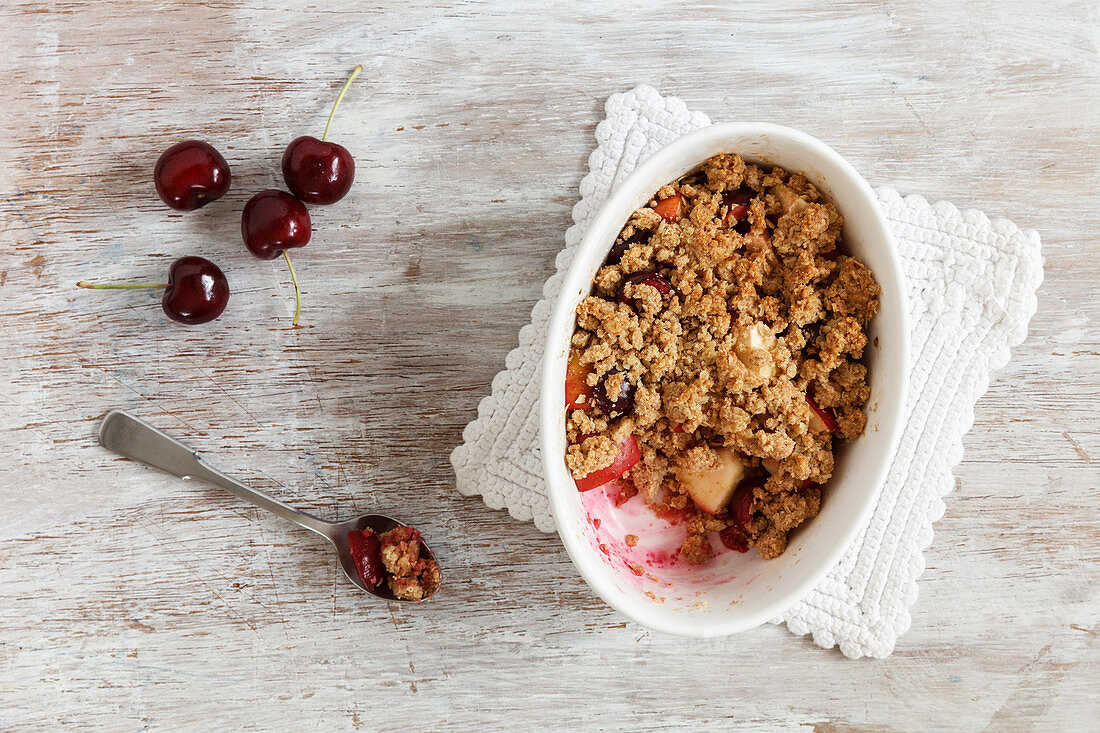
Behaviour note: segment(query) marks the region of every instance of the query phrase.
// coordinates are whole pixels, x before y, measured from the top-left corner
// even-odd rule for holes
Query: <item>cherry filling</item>
[[[367,588],[373,590],[382,582],[384,569],[381,557],[381,547],[378,537],[371,529],[349,531],[347,538],[350,552],[354,560],[360,576]]]
[[[645,230],[637,230],[627,239],[616,241],[610,249],[604,263],[605,267],[619,264],[626,252],[635,244],[645,242],[652,234]]]
[[[608,416],[616,416],[629,413],[633,409],[635,385],[623,378],[619,390],[618,395],[615,399],[611,399],[607,392],[607,385],[608,377],[619,372],[616,368],[603,375],[592,390],[592,402]]]
[[[623,287],[618,297],[619,302],[627,304],[634,308],[638,308],[638,302],[636,298],[626,295],[625,288],[627,284],[638,285],[642,284],[650,286],[654,288],[663,296],[667,296],[673,291],[673,287],[667,278],[656,272],[640,272],[627,277],[623,282]]]
[[[730,516],[734,523],[719,532],[719,538],[728,549],[743,553],[749,551],[750,531],[750,525],[752,520],[755,498],[754,490],[759,482],[745,482],[738,487],[730,503]]]
[[[749,211],[749,204],[755,195],[753,191],[743,188],[734,191],[730,191],[723,194],[723,202],[729,209],[724,221],[727,228],[732,228],[740,234],[747,234],[750,230],[751,226],[747,218]]]

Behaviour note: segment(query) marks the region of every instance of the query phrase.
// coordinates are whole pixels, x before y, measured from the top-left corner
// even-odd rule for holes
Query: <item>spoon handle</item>
[[[204,462],[196,452],[145,422],[123,411],[113,409],[103,420],[99,434],[99,442],[109,450],[185,479],[200,478],[216,485],[243,499],[329,539],[332,525],[311,515],[294,509],[263,493],[250,488],[226,476]]]

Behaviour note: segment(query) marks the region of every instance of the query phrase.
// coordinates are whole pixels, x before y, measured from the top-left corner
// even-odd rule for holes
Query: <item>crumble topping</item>
[[[648,205],[631,215],[593,281],[592,293],[577,306],[569,369],[578,374],[567,420],[567,467],[577,479],[618,464],[619,446],[632,435],[641,457],[626,473],[623,494],[638,492],[661,517],[677,512],[687,518],[681,557],[698,565],[711,557],[710,534],[716,532],[731,549],[755,548],[762,557],[773,558],[785,551],[789,532],[817,515],[832,471],[834,446],[860,436],[867,422],[863,409],[870,395],[867,369],[860,361],[867,343],[866,328],[877,311],[880,290],[867,266],[841,251],[842,216],[803,175],[749,164],[735,154],[720,154],[705,161],[700,170],[660,188]]]
[[[421,557],[420,551],[422,539],[418,530],[406,526],[399,526],[379,536],[381,560],[386,572],[385,577],[390,589],[397,598],[418,601],[428,598],[437,590],[441,582],[441,573],[438,563],[431,559]]]

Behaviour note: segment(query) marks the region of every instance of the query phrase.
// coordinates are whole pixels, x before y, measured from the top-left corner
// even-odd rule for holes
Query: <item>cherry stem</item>
[[[322,141],[327,141],[329,130],[338,107],[350,86],[357,76],[361,73],[363,69],[362,65],[357,65],[343,86],[336,99],[327,121],[324,132],[322,137]]]
[[[288,254],[285,248],[282,253],[289,269],[295,293],[295,312],[292,326],[297,327],[299,323],[299,319],[301,307],[300,291],[295,271]]]
[[[95,283],[84,281],[78,281],[76,284],[77,287],[89,289],[165,289],[171,286],[167,283],[163,284],[122,284],[100,283]]]

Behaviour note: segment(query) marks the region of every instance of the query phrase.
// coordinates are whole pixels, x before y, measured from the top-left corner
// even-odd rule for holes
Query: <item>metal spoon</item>
[[[385,600],[398,600],[384,582],[371,591],[364,584],[349,549],[347,537],[349,531],[368,528],[380,534],[403,524],[385,515],[368,514],[341,523],[331,523],[294,509],[258,491],[252,489],[226,476],[208,465],[194,451],[143,421],[123,411],[113,410],[107,414],[102,423],[99,434],[99,442],[109,450],[185,479],[199,478],[216,485],[253,504],[325,537],[336,549],[340,564],[348,578],[358,588]],[[431,559],[435,559],[426,543],[421,543],[421,553]]]

